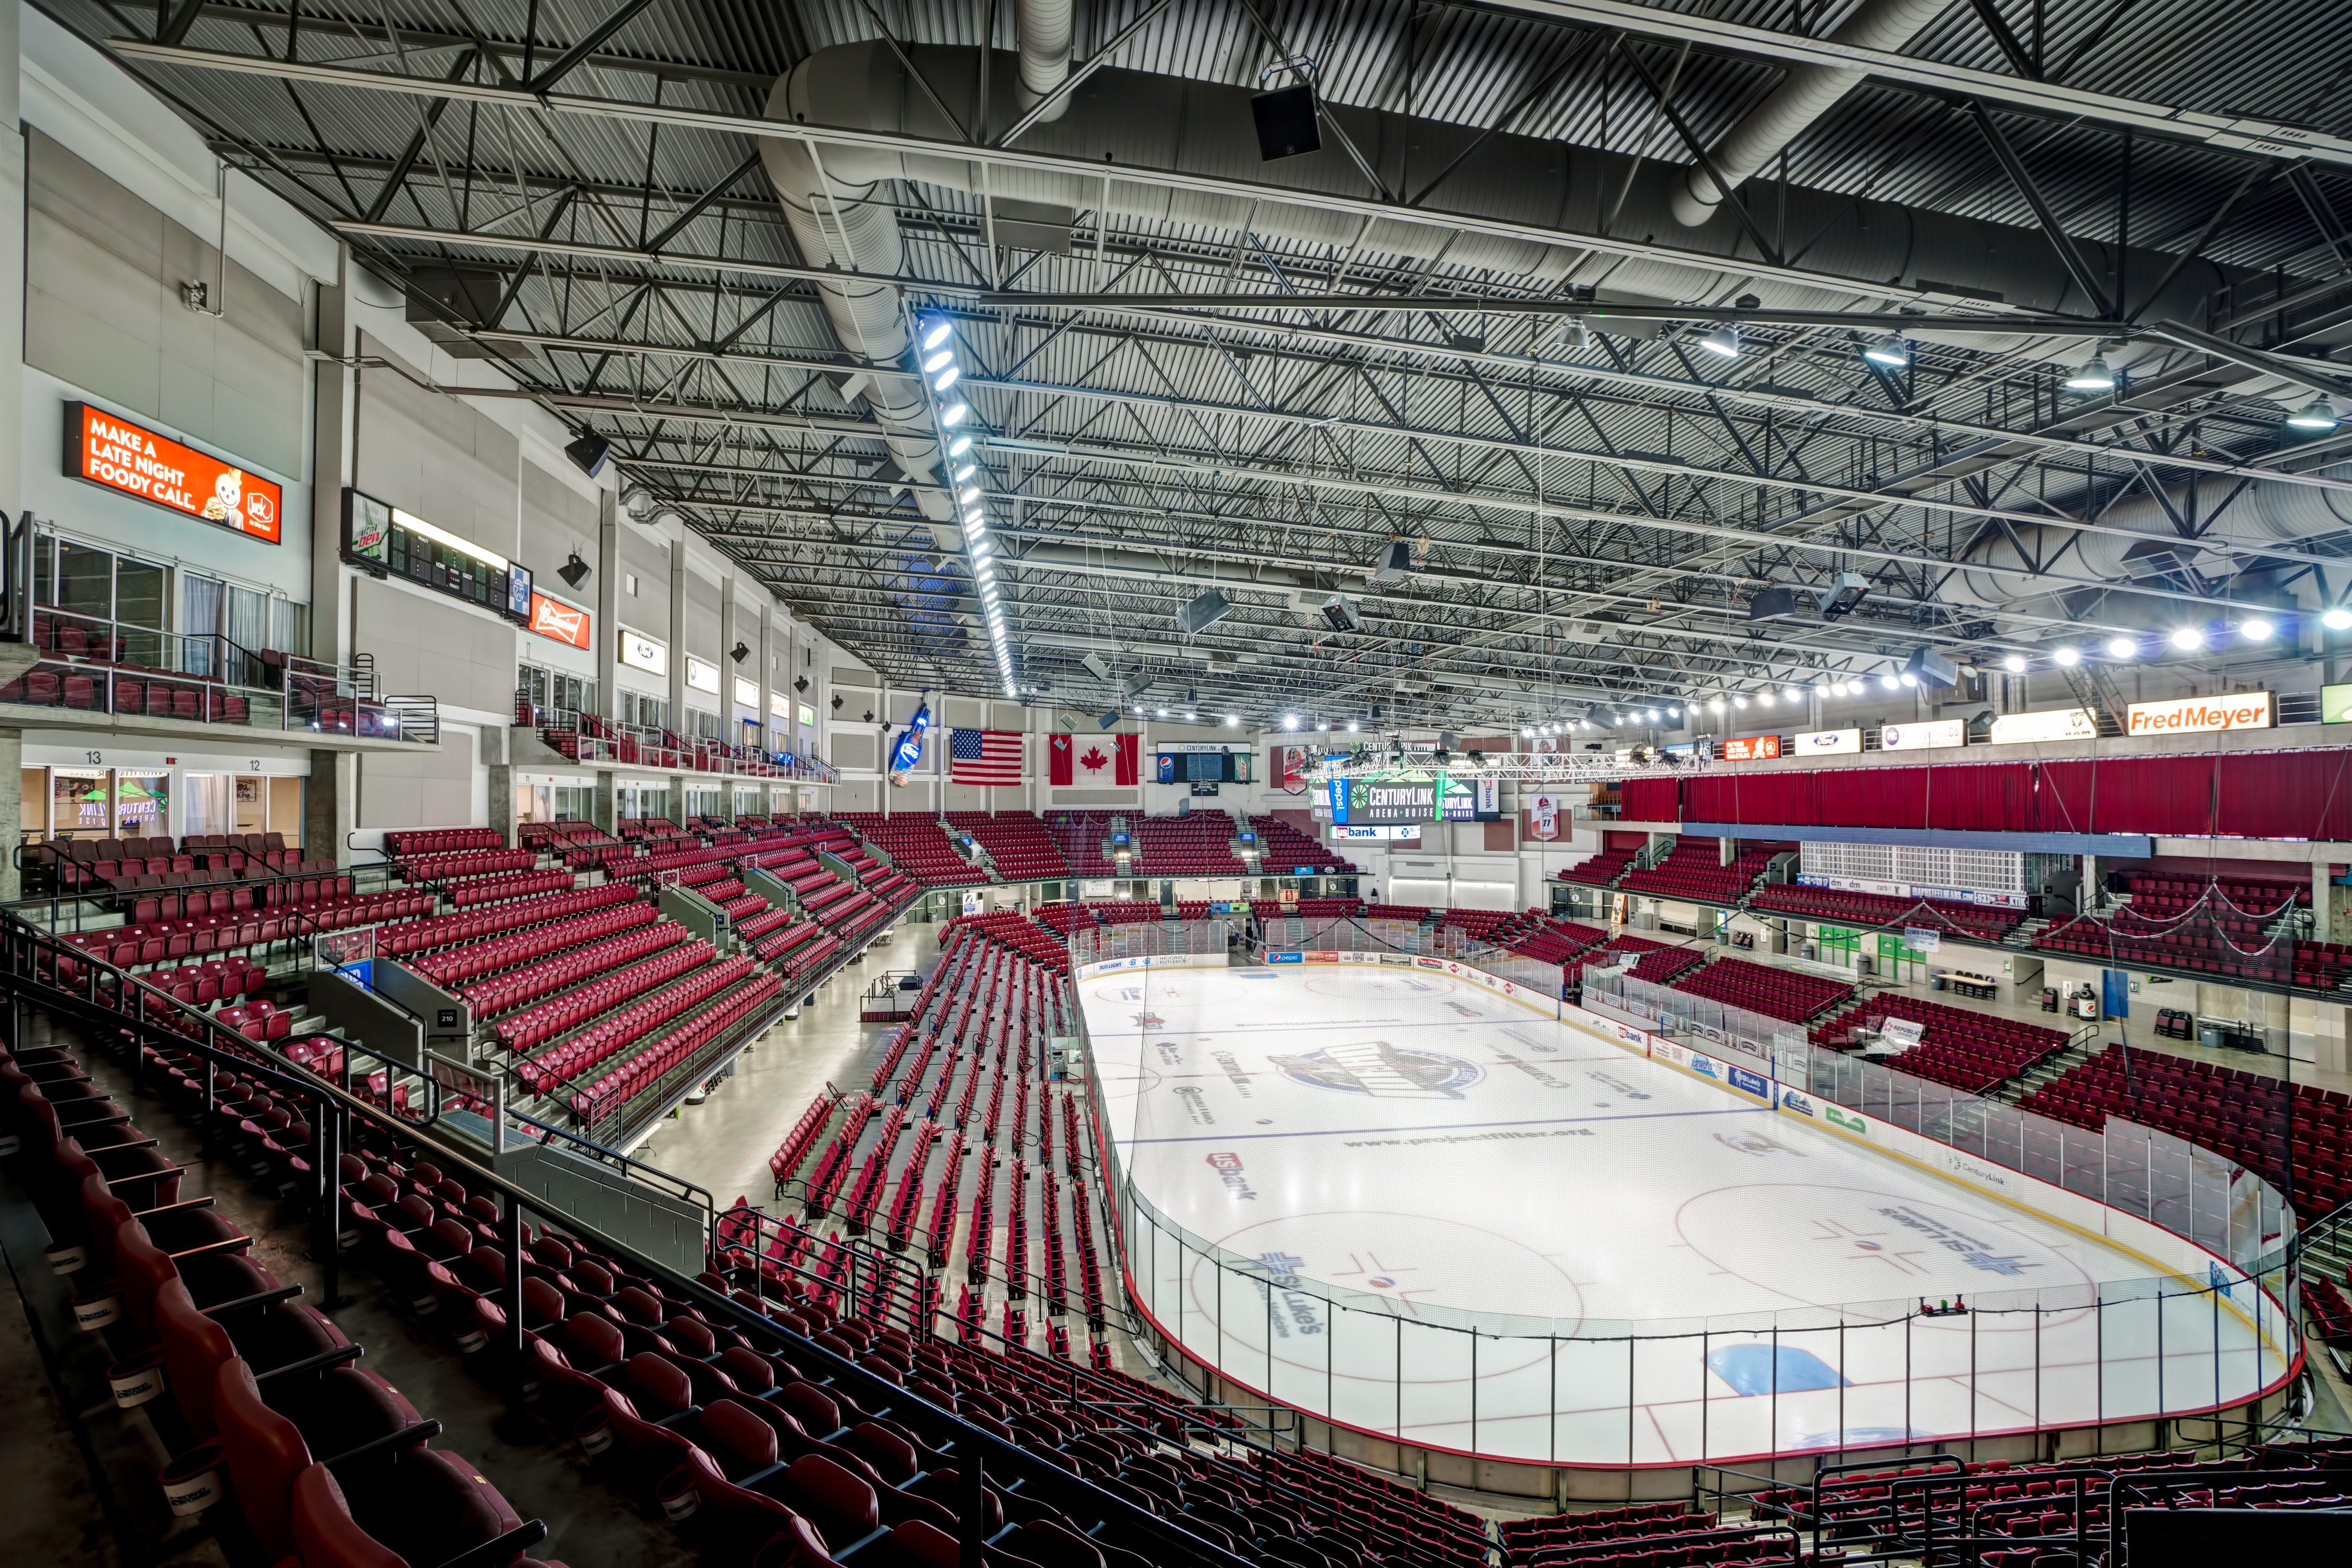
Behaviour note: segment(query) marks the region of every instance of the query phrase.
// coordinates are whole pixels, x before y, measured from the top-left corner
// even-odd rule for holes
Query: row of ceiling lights
[[[2119,381],[2104,350],[2095,353],[2084,364],[2070,371],[2062,383],[2066,390],[2084,396],[2114,392]],[[2284,423],[2299,432],[2319,434],[2336,430],[2341,420],[2331,401],[2323,394],[2286,415]],[[1913,342],[1897,332],[1874,340],[1861,350],[1863,360],[1889,370],[1906,370],[1912,362],[1915,351]],[[1699,347],[1726,359],[1738,358],[1744,347],[1738,327],[1725,322],[1695,340]]]
[[[919,329],[919,354],[950,469],[950,482],[961,517],[967,550],[1005,697],[1017,697],[1012,647],[994,563],[995,551],[990,533],[978,464],[970,457],[974,438],[962,427],[971,417],[971,405],[952,392],[963,373],[955,353],[953,320],[941,317],[926,319]]]
[[[1776,690],[1771,687],[1658,706],[1622,705],[1612,708],[1597,705],[1582,717],[1521,726],[1519,733],[1523,739],[1632,724],[1680,723],[1687,707],[1694,717],[1702,710],[1714,714],[1756,706],[1802,706],[1809,695],[1807,686],[1791,684]],[[2251,643],[2266,643],[2277,634],[2277,625],[2266,619],[2254,616],[2219,634],[2192,625],[2177,628],[2157,643],[2120,633],[2100,648],[2107,660],[2123,663],[2168,647],[2184,653],[2197,653],[2230,635]],[[1864,696],[1873,686],[1872,676],[1816,679],[1809,692],[1823,698]],[[1877,687],[1889,693],[1916,687],[1921,680],[1914,671],[1888,670],[1874,676]],[[2061,645],[2047,655],[2051,666],[2070,667],[2082,664],[2084,652],[2072,645]],[[2339,607],[2325,612],[2322,622],[2333,631],[2352,630],[2352,609]],[[2026,674],[2033,664],[2024,654],[2012,653],[2001,659],[2000,669],[2009,674]]]

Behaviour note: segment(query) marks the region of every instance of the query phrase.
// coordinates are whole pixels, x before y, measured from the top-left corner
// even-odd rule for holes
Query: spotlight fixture
[[[970,412],[968,404],[959,402],[944,409],[940,415],[940,423],[945,426],[952,426],[961,423]]]
[[[1296,731],[1299,726],[1299,720],[1295,714],[1284,715],[1282,722],[1283,728],[1286,731]]]
[[[1647,710],[1647,719],[1653,723],[1662,722],[1660,711],[1654,708]]]
[[[2132,658],[2138,651],[2137,641],[2126,636],[2118,635],[2108,642],[2105,647],[2105,653],[2111,658],[2121,660]]]
[[[2342,631],[2352,628],[2352,612],[2340,605],[2327,610],[2322,617],[2323,625],[2330,630]]]
[[[921,340],[921,346],[926,351],[939,348],[953,332],[952,321],[944,318],[934,318],[925,329]]]
[[[1347,725],[1347,731],[1351,734],[1360,733],[1360,723],[1355,720],[1349,720]]]
[[[2183,652],[2194,652],[2203,648],[2206,639],[2202,631],[2193,626],[2183,626],[2174,631],[2168,640],[2174,649]]]
[[[951,476],[952,482],[960,485],[973,476],[977,471],[976,465],[969,463],[960,465]]]
[[[942,350],[923,361],[922,369],[928,374],[934,374],[954,363],[953,350]]]
[[[968,434],[958,435],[947,447],[948,455],[951,457],[961,456],[969,451],[972,444],[971,437]]]
[[[1707,706],[1710,711],[1720,714],[1725,710],[1725,701],[1719,696],[1711,700]]]
[[[1745,710],[1748,706],[1748,700],[1745,695],[1735,695],[1732,700],[1734,708]]]
[[[2241,636],[2248,640],[2257,642],[2268,641],[2273,634],[2275,629],[2272,622],[2257,617],[2242,622],[2238,630]]]
[[[1863,358],[1875,364],[1893,369],[1906,368],[1911,361],[1911,349],[1909,341],[1897,333],[1881,340],[1864,350]]]
[[[1880,675],[1880,684],[1883,689],[1890,692],[1899,690],[1901,685],[1899,678],[1892,673]]]
[[[2067,375],[2063,383],[2065,390],[2080,393],[2095,393],[2114,391],[2116,383],[2116,376],[2104,354],[2095,354],[2084,365]]]
[[[2011,674],[2021,674],[2026,671],[2027,662],[2021,654],[2011,653],[2002,660],[2002,669]]]
[[[751,649],[746,643],[739,640],[730,651],[730,658],[736,664],[740,664],[750,656]]]
[[[563,448],[566,456],[587,476],[593,478],[599,475],[610,453],[610,442],[592,432],[585,432]]]
[[[1758,699],[1759,706],[1769,707],[1775,706],[1776,699],[1774,695],[1769,688],[1759,693]]]
[[[1224,725],[1228,727],[1237,727],[1239,723],[1238,716],[1229,714],[1224,716]]]
[[[2052,656],[2054,663],[2063,667],[2071,667],[2079,664],[2081,657],[2080,651],[2071,646],[2062,646],[2053,651]]]
[[[574,550],[563,566],[558,569],[557,575],[570,588],[577,590],[582,582],[591,574],[591,568]]]
[[[1727,322],[1696,339],[1697,346],[1727,359],[1738,357],[1741,350],[1740,338],[1737,326]]]
[[[1330,727],[1328,720],[1318,720],[1316,727],[1318,732],[1328,732]]]
[[[1798,687],[1792,685],[1785,688],[1782,694],[1784,700],[1793,706],[1803,700],[1803,695]]]
[[[1186,711],[1182,716],[1185,722],[1197,722],[1197,713],[1193,711]]]
[[[1898,678],[1901,685],[1906,687],[1917,687],[1920,683],[1919,676],[1912,671],[1906,669],[1901,673]]]
[[[932,386],[935,392],[946,392],[961,377],[961,369],[951,363],[933,376]]]
[[[2335,430],[2340,421],[2328,399],[2322,396],[2287,416],[2284,423],[2293,429],[2321,433]]]

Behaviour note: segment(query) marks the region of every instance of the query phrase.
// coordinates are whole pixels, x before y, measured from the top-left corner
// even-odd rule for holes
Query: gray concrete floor
[[[722,1207],[740,1195],[767,1206],[773,1190],[767,1162],[811,1102],[831,1083],[846,1092],[867,1089],[890,1025],[859,1023],[860,1001],[870,984],[886,974],[928,966],[938,952],[939,925],[901,922],[891,943],[876,946],[823,988],[797,1019],[779,1021],[739,1059],[735,1071],[703,1104],[680,1106],[633,1152],[637,1158],[708,1189]]]

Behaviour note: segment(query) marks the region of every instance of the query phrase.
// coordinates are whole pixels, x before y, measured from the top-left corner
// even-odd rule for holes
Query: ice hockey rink
[[[1192,1354],[1251,1390],[1366,1431],[1492,1457],[1595,1463],[1675,1463],[2105,1422],[2228,1404],[2283,1375],[2284,1359],[2242,1312],[2175,1277],[2161,1301],[2157,1262],[1604,1040],[1478,985],[1424,968],[1306,965],[1249,968],[1129,968],[1082,979],[1079,988],[1108,1129],[1139,1204],[1123,1206],[1122,1237],[1139,1305]],[[1921,1301],[1966,1300],[1967,1315],[1920,1316]]]

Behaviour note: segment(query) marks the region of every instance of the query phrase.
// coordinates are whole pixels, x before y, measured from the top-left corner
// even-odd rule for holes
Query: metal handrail
[[[928,1429],[950,1432],[952,1452],[975,1460],[965,1480],[977,1486],[981,1474],[1017,1474],[1023,1489],[1053,1498],[1066,1513],[1075,1510],[1156,1541],[1174,1555],[1213,1568],[1253,1568],[1246,1559],[1065,1469],[1049,1454],[1004,1440],[733,1298],[634,1249],[541,1199],[421,1126],[353,1096],[347,1088],[298,1067],[270,1047],[231,1035],[208,1014],[176,1002],[134,977],[71,951],[45,933],[13,919],[0,924],[0,972],[16,997],[87,1020],[100,1032],[132,1036],[134,1071],[142,1037],[151,1034],[206,1061],[206,1113],[211,1114],[210,1076],[223,1065],[309,1104],[315,1144],[313,1221],[328,1300],[339,1300],[340,1155],[348,1124],[357,1123],[414,1147],[478,1194],[496,1196],[502,1211],[504,1243],[512,1257],[522,1256],[526,1215],[539,1219],[663,1282],[666,1292],[693,1302],[705,1314],[785,1345],[796,1363],[854,1392],[854,1404],[869,1410],[912,1405]],[[528,1353],[522,1295],[525,1270],[514,1269],[500,1295],[514,1355]],[[130,1011],[108,1005],[99,995],[102,976],[121,993],[141,995],[142,1006]],[[964,1544],[976,1562],[984,1529],[976,1508],[968,1517],[976,1532]],[[161,1028],[147,1010],[151,997],[183,1028]],[[80,989],[58,980],[60,960],[79,965]]]

